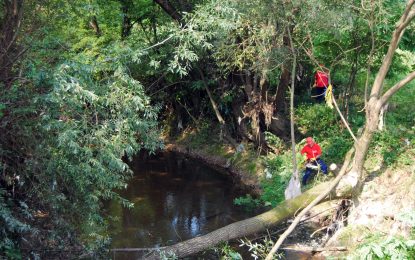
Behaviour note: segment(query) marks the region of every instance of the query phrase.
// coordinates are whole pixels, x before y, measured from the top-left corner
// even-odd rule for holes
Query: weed
[[[261,206],[262,202],[260,199],[255,199],[250,195],[248,193],[248,195],[234,199],[234,204],[242,207],[247,211],[252,211]]]

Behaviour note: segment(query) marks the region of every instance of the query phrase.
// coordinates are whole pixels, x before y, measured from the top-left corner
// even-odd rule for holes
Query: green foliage
[[[243,259],[241,255],[237,252],[226,242],[214,248],[214,250],[218,255],[219,253],[219,259],[224,260],[241,260]]]
[[[186,14],[185,18],[186,24],[182,27],[175,27],[171,28],[172,32],[171,36],[173,41],[178,43],[173,51],[173,56],[168,65],[169,70],[182,76],[187,75],[192,66],[192,63],[199,60],[201,55],[214,47],[213,42],[227,34],[227,32],[236,28],[239,20],[239,14],[229,1],[221,1],[220,3],[216,1],[212,1],[195,7],[194,12]]]
[[[215,140],[212,140],[213,127],[212,124],[206,121],[200,120],[197,124],[197,129],[184,135],[181,141],[193,148],[200,148],[207,144],[214,144]]]
[[[8,199],[7,200],[6,191],[0,188],[0,248],[0,252],[4,252],[4,256],[9,259],[20,259],[21,255],[18,246],[15,241],[16,238],[19,234],[31,231],[36,233],[36,231],[26,224],[20,221],[16,215],[16,213],[20,214],[24,216],[31,217],[26,204],[24,202],[20,202],[20,205],[16,205],[12,200]]]
[[[285,200],[285,190],[293,173],[292,151],[284,148],[281,140],[271,133],[267,133],[266,136],[267,140],[270,140],[275,149],[282,151],[278,155],[272,154],[266,155],[263,159],[265,166],[265,178],[261,180],[261,185],[263,189],[263,193],[260,198],[265,202],[265,205],[271,205],[274,207],[284,200]],[[300,176],[305,159],[299,152],[304,145],[303,141],[296,145],[297,168],[299,171]]]
[[[175,254],[174,252],[166,252],[162,251],[160,254],[160,259],[163,260],[177,260],[178,258]]]
[[[268,145],[269,146],[271,146],[274,150],[279,151],[284,149],[285,147],[284,141],[282,139],[275,135],[269,132],[265,132],[265,138]]]
[[[393,78],[394,77],[398,77],[404,74],[407,74],[413,71],[414,66],[415,62],[415,56],[412,52],[405,50],[398,49],[391,65],[391,69],[389,72],[389,76]]]
[[[271,205],[274,207],[285,199],[284,193],[290,179],[292,172],[292,159],[289,151],[279,156],[269,156],[264,159],[266,167],[265,174],[270,174],[272,178],[268,179],[262,179],[261,184],[263,189],[263,193],[261,194],[261,198],[265,203],[267,205]]]
[[[415,232],[415,209],[410,209],[408,210],[403,212],[397,215],[397,220],[401,221],[406,224],[412,227],[412,231]],[[412,233],[413,237],[415,238],[415,233]]]
[[[399,160],[404,164],[409,165],[413,160],[413,156],[414,152],[412,148],[411,150],[415,137],[414,132],[407,129],[401,126],[401,127],[395,129],[391,129],[386,131],[378,132],[374,137],[374,142],[376,145],[376,151],[380,153],[383,157],[383,161],[387,166],[391,166]]]
[[[415,106],[413,102],[413,96],[415,92],[415,85],[412,83],[407,86],[395,95],[389,103],[389,107],[385,117],[385,129],[376,133],[374,136],[370,155],[382,154],[383,159],[383,163],[388,166],[403,164],[408,165],[413,162],[415,151],[413,148],[415,141],[415,129],[413,126],[415,122]],[[394,78],[389,81],[395,82],[398,80]],[[398,79],[403,77],[402,74]]]
[[[249,194],[242,197],[239,197],[234,199],[234,203],[235,205],[243,207],[244,209],[248,211],[252,211],[261,206],[262,202],[260,199],[255,199]]]
[[[5,104],[1,103],[0,104],[0,120],[2,116],[3,118],[3,113],[4,115],[3,111],[6,107]]]
[[[101,249],[107,247],[109,241],[105,231],[106,222],[101,215],[101,200],[115,198],[127,207],[132,204],[119,197],[115,190],[123,188],[131,175],[127,162],[139,149],[147,149],[153,151],[161,146],[157,124],[157,108],[144,93],[143,86],[128,73],[128,69],[120,60],[116,63],[94,63],[96,57],[80,56],[57,67],[54,73],[49,75],[39,82],[35,67],[28,80],[31,84],[22,91],[23,86],[16,84],[5,93],[0,100],[1,104],[6,103],[9,114],[2,119],[7,131],[1,141],[0,155],[8,164],[5,170],[7,176],[20,175],[19,194],[27,194],[26,203],[31,206],[30,211],[39,208],[47,211],[50,218],[50,224],[53,229],[46,238],[54,247],[63,248],[67,240],[73,240],[83,245],[86,250],[106,252]],[[22,215],[21,226],[13,217],[19,206],[2,207],[2,216],[5,222],[0,244],[10,252],[14,252],[16,235],[34,231],[24,228],[31,219],[28,215]],[[24,163],[13,164],[13,160],[23,160],[19,158],[24,158]],[[10,144],[9,137],[18,141]]]
[[[413,97],[415,94],[415,82],[410,82],[407,86],[403,88],[392,97],[389,103],[390,106],[386,115],[386,129],[389,130],[399,129],[403,126],[407,128],[411,128],[415,123],[415,105],[413,101]],[[405,74],[398,74],[400,75],[388,80],[388,87],[405,77]]]
[[[296,119],[299,129],[304,136],[312,136],[321,145],[323,152],[323,159],[327,162],[340,162],[353,143],[353,140],[347,130],[341,128],[341,123],[340,118],[337,117],[336,111],[331,109],[323,104],[318,104],[312,105],[306,104],[308,105],[300,105],[296,110]]]
[[[322,143],[324,148],[322,148],[323,150],[323,156],[327,162],[327,163],[331,162],[335,162],[338,163],[343,161],[345,155],[350,148],[353,144],[353,141],[350,136],[347,132],[343,132],[343,134],[341,135],[334,135],[328,136],[326,140]]]
[[[265,174],[265,178],[261,180],[261,184],[263,191],[261,198],[265,203],[267,205],[271,205],[274,207],[284,200],[285,200],[285,190],[293,173],[292,156],[292,151],[285,149],[279,155],[270,154],[264,157],[263,160],[266,168],[264,174]],[[342,160],[344,155],[352,144],[352,142],[345,137],[336,135],[334,133],[330,133],[322,143],[321,142],[324,157],[328,158],[328,160],[337,162]],[[305,139],[296,144],[297,167],[300,177],[304,169],[305,161],[305,157],[301,155],[300,151],[305,146]],[[327,176],[325,175],[321,178],[325,180],[331,177],[331,175]],[[273,140],[272,134],[268,134],[270,140]],[[283,147],[277,142],[276,147]],[[322,181],[317,179],[316,181]]]
[[[380,235],[373,235],[368,237],[365,242],[358,248],[355,254],[348,257],[348,259],[363,259],[367,260],[384,259],[394,259],[398,260],[403,259],[415,259],[415,240],[407,240],[402,238],[394,237],[387,237],[385,240],[385,237]]]
[[[301,105],[296,109],[296,121],[299,129],[303,135],[312,136],[317,137],[315,138],[333,135],[334,133],[338,133],[340,121],[336,118],[336,112],[328,107],[324,104],[315,104],[313,105],[307,104]]]
[[[259,242],[253,242],[249,240],[245,239],[246,240],[240,240],[240,246],[248,247],[248,251],[250,252],[253,259],[265,259],[272,247],[273,247],[274,243],[270,238],[266,237]],[[283,254],[277,253],[271,258],[274,259],[281,259],[282,255]]]
[[[401,213],[397,215],[396,219],[406,224],[412,228],[412,233],[410,238],[408,239],[401,237],[395,236],[391,236],[385,237],[384,234],[380,234],[376,233],[366,237],[362,244],[357,248],[356,252],[349,256],[348,259],[363,259],[367,260],[384,259],[394,259],[398,260],[403,259],[415,259],[415,210],[411,209]]]
[[[33,218],[32,214],[34,208],[29,197],[23,197],[19,196],[22,189],[26,192],[32,188],[31,181],[26,174],[26,165],[27,159],[24,164],[20,158],[27,158],[27,150],[33,151],[37,135],[37,131],[33,131],[33,127],[35,123],[31,119],[34,115],[35,107],[30,87],[27,91],[21,91],[19,87],[15,85],[6,91],[2,90],[0,97],[0,103],[6,104],[3,117],[1,118],[0,153],[1,162],[0,167],[2,173],[0,179],[0,257],[19,258],[19,237],[29,232],[37,232],[36,228],[32,228],[30,223]]]
[[[59,215],[68,217],[69,222],[81,223],[81,234],[87,234],[86,241],[101,241],[106,239],[99,234],[104,221],[99,214],[101,199],[119,198],[125,205],[130,205],[121,199],[114,190],[124,187],[130,175],[129,167],[122,158],[130,158],[139,150],[144,148],[153,151],[159,146],[156,125],[156,110],[150,104],[148,98],[144,95],[142,87],[139,83],[130,77],[122,67],[117,68],[113,73],[109,73],[105,78],[101,78],[99,67],[76,63],[63,64],[56,72],[53,91],[44,99],[44,114],[42,118],[40,130],[44,130],[44,135],[49,137],[42,140],[41,147],[43,156],[37,159],[42,162],[44,169],[41,176],[47,181],[41,187],[43,200],[49,200]],[[100,82],[95,79],[94,74],[100,77]],[[47,196],[51,189],[53,193]]]

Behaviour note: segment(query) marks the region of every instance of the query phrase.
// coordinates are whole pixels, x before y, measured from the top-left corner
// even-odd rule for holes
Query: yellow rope
[[[333,99],[332,86],[330,83],[325,92],[325,99],[327,106],[331,108],[332,110],[333,108]]]

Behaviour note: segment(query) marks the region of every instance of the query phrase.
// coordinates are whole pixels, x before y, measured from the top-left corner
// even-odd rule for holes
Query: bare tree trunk
[[[254,141],[254,138],[248,130],[246,119],[244,117],[242,110],[243,105],[245,102],[245,100],[243,96],[242,98],[242,94],[233,99],[232,102],[232,108],[233,114],[235,118],[236,124],[236,129],[238,136],[242,139],[253,141]]]
[[[349,123],[349,102],[351,98],[353,93],[352,94],[353,87],[355,83],[355,80],[358,68],[357,66],[358,60],[358,52],[356,49],[355,53],[356,52],[354,61],[352,65],[351,71],[349,77],[349,81],[345,91],[344,100],[344,104],[343,106],[344,110],[345,118]]]
[[[287,110],[287,106],[285,98],[286,92],[288,87],[290,83],[290,78],[289,63],[286,63],[282,64],[282,70],[279,81],[276,94],[275,97],[274,104],[277,112],[281,112],[283,113]],[[293,24],[289,24],[286,31],[284,31],[283,40],[283,46],[286,48],[290,49],[292,48],[290,40],[291,34],[292,34],[294,30],[294,26]],[[299,11],[297,8],[296,10],[292,10],[292,15],[294,15]]]
[[[290,126],[291,134],[292,153],[293,167],[293,172],[294,176],[298,179],[299,178],[298,174],[296,157],[295,140],[295,131],[294,126],[295,124],[294,119],[295,121],[294,112],[294,100],[295,86],[296,64],[296,60],[297,58],[293,44],[292,37],[291,39],[290,29],[287,29],[288,34],[290,42],[291,50],[293,58],[292,64],[291,81],[290,108],[290,112],[291,128]]]
[[[132,20],[129,13],[130,10],[129,10],[133,3],[129,0],[120,0],[122,17],[121,32],[121,38],[122,40],[129,36],[131,34],[131,30],[133,26]]]
[[[175,20],[179,22],[182,20],[182,15],[178,12],[177,11],[171,4],[168,0],[154,0],[167,14]]]
[[[379,131],[383,131],[385,129],[386,125],[385,120],[386,114],[388,107],[389,103],[388,103],[383,106],[382,106],[379,117],[378,129]]]
[[[267,146],[265,140],[265,136],[261,129],[261,121],[263,121],[262,115],[263,109],[262,97],[261,95],[260,88],[258,88],[258,79],[257,75],[252,75],[251,71],[245,70],[241,77],[243,83],[244,89],[245,94],[247,98],[247,101],[243,107],[244,118],[246,117],[251,119],[251,134],[256,147],[265,152]],[[265,80],[261,83],[265,84]],[[268,121],[271,122],[271,120]]]
[[[90,20],[89,24],[94,31],[96,36],[98,37],[101,36],[101,32],[97,19],[98,18],[94,15],[93,15]]]
[[[157,43],[158,42],[157,29],[157,18],[155,13],[154,11],[151,15],[150,22],[151,20],[151,26],[153,33],[153,43]]]
[[[291,137],[292,153],[293,169],[293,173],[288,185],[285,191],[285,198],[290,199],[295,197],[301,194],[301,187],[300,183],[296,157],[296,151],[295,144],[296,146],[295,137],[295,133],[294,124],[295,126],[294,117],[294,101],[295,85],[296,65],[296,61],[297,57],[295,51],[293,42],[291,36],[290,29],[287,28],[287,32],[289,37],[290,44],[292,56],[293,57],[292,62],[291,82],[290,109],[290,119]]]
[[[0,82],[4,84],[8,88],[13,80],[12,71],[13,66],[17,60],[23,52],[18,46],[17,41],[18,33],[21,26],[21,22],[23,14],[23,0],[3,0],[3,16],[0,22]]]
[[[353,53],[353,60],[351,66],[348,83],[345,90],[344,97],[343,109],[345,117],[348,123],[349,121],[349,110],[350,112],[349,102],[353,95],[353,88],[355,84],[356,75],[358,71],[358,62],[361,51],[361,44],[358,37],[359,29],[359,25],[361,25],[357,22],[358,18],[352,23],[355,25],[353,32],[352,30],[352,40],[350,45],[350,49],[354,50]],[[354,9],[356,18],[360,15],[359,11],[355,10]]]
[[[220,124],[223,125],[225,124],[225,121],[222,116],[214,99],[212,94],[211,93],[209,89],[203,73],[200,68],[197,68],[198,71],[202,79],[202,82],[209,97],[212,107],[214,110],[216,116]]]
[[[288,69],[283,64],[282,68],[282,72],[280,76],[279,82],[274,102],[274,106],[275,106],[277,112],[285,112],[286,110],[286,102],[285,97],[289,83],[290,73]]]
[[[247,97],[248,101],[249,102],[253,100],[253,94],[254,92],[251,77],[251,73],[248,71],[244,72],[246,73],[242,73],[241,77],[242,81],[244,84],[244,90]]]
[[[367,68],[365,84],[364,96],[364,100],[365,108],[366,108],[368,100],[369,79],[371,74],[371,68],[373,61],[373,57],[375,50],[375,43],[374,28],[373,30],[374,24],[374,5],[372,1],[371,3],[371,8],[370,17],[368,22],[369,30],[370,28],[371,44],[371,48],[367,64]]]

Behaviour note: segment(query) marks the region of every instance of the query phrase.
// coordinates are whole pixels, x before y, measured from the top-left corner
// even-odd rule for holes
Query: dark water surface
[[[166,154],[143,161],[137,160],[131,165],[134,171],[134,175],[128,185],[127,189],[119,192],[121,196],[128,199],[136,205],[131,209],[125,208],[113,201],[107,204],[108,216],[117,217],[118,221],[111,221],[112,248],[149,248],[173,244],[209,232],[233,222],[249,217],[247,212],[233,205],[233,199],[241,195],[233,189],[232,181],[224,176],[197,161],[189,160],[174,154]]]

